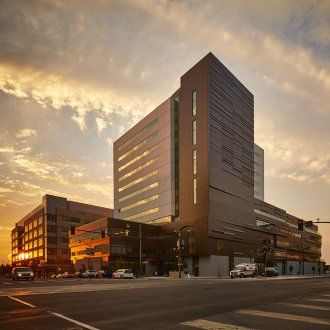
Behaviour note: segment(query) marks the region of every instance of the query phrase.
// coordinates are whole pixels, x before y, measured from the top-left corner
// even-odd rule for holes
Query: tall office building
[[[259,146],[255,144],[254,145],[254,197],[260,200],[264,201],[264,150]]]
[[[93,221],[106,216],[113,216],[113,210],[107,208],[76,202],[67,200],[66,198],[49,195],[43,196],[41,204],[16,223],[15,227],[12,231],[12,257],[13,265],[29,265],[40,272],[61,272],[72,269],[71,256],[69,245],[69,231],[71,226],[79,226]]]
[[[214,275],[228,273],[237,263],[253,261],[265,264],[264,255],[260,255],[256,252],[265,241],[270,242],[274,254],[273,263],[286,263],[291,260],[299,263],[309,252],[310,262],[315,262],[319,256],[320,238],[315,225],[306,236],[297,233],[296,218],[285,213],[276,217],[277,208],[262,203],[263,195],[263,181],[255,190],[255,169],[263,175],[263,160],[262,149],[254,145],[254,96],[213,54],[209,53],[181,77],[180,87],[172,96],[114,143],[114,207],[115,217],[128,220],[163,224],[164,228],[171,231],[182,230],[182,235],[186,237],[184,252],[186,265],[196,275]],[[300,243],[300,247],[289,261],[285,258],[289,246],[297,248]],[[257,222],[257,209],[265,213],[270,212],[269,218]],[[287,248],[277,244],[285,230]],[[315,244],[315,250],[305,248],[311,244]],[[254,198],[259,191],[258,199]],[[290,245],[289,240],[295,243]],[[255,166],[256,161],[260,166]]]

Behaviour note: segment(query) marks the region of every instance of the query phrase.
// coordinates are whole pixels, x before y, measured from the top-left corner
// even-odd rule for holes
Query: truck
[[[248,277],[253,277],[257,275],[258,273],[258,267],[253,263],[241,263],[236,266],[234,270],[230,271],[230,277],[232,278],[241,277],[239,278]]]

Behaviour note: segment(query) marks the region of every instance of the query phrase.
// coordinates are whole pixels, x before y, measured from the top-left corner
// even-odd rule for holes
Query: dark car
[[[28,267],[14,267],[12,271],[12,279],[15,280],[19,280],[23,279],[28,280],[34,280],[34,276],[35,278],[33,271]]]
[[[101,278],[112,278],[112,273],[110,271],[106,270],[102,270],[98,272],[98,277]]]
[[[263,273],[262,274],[263,277],[269,277],[278,276],[278,269],[275,267],[266,267]]]

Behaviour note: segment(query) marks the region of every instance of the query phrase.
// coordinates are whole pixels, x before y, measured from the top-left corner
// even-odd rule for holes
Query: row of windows
[[[197,112],[197,94],[196,90],[192,92],[192,115],[195,116]],[[195,145],[197,144],[197,124],[196,120],[193,120],[192,125],[192,144]],[[197,179],[193,177],[193,204],[197,204]],[[194,176],[197,172],[197,150],[195,149],[194,148],[192,157],[193,159],[193,174]]]
[[[132,204],[119,209],[119,212],[123,212],[125,211],[141,205],[143,205],[147,203],[155,200],[159,198],[159,197],[158,193],[157,195],[154,195],[142,200],[140,200]]]
[[[32,232],[27,233],[24,235],[24,239],[25,241],[29,240],[33,240],[32,239],[43,234],[43,229],[41,226],[37,231],[37,229]]]
[[[154,120],[140,131],[137,133],[131,138],[121,145],[118,149],[119,151],[121,150],[130,143],[149,130],[156,124],[158,123],[158,119],[157,118]]]
[[[159,182],[155,182],[151,184],[136,191],[124,196],[120,198],[119,197],[119,202],[122,202],[128,199],[136,196],[142,193],[152,189],[159,186]]]
[[[155,163],[158,158],[159,157],[156,157],[154,158],[140,166],[139,166],[133,170],[127,173],[121,177],[120,176],[119,181],[121,181],[128,177],[129,177],[143,169],[149,166],[154,163]]]
[[[153,133],[153,134],[149,136],[141,142],[128,151],[124,154],[118,158],[118,161],[120,161],[122,160],[141,147],[146,144],[150,141],[155,137],[157,136],[157,131]]]
[[[141,212],[131,216],[124,218],[124,220],[131,220],[144,216],[155,213],[159,211],[159,207],[155,207],[157,208],[150,209],[146,211]]]
[[[42,217],[38,218],[40,219],[35,219],[32,223],[32,220],[29,224],[25,225],[25,231],[31,230],[32,229],[38,226],[39,225],[41,225],[43,221]]]
[[[192,123],[192,144],[195,145],[196,145],[197,141],[197,126],[196,121],[195,119]]]
[[[197,112],[197,95],[196,90],[192,92],[192,115],[195,116]]]
[[[43,240],[41,237],[39,240],[35,240],[32,242],[26,243],[25,246],[25,250],[30,250],[30,249],[38,247],[43,246]]]
[[[196,204],[197,204],[197,180],[195,177],[193,180],[193,203]]]
[[[158,174],[158,169],[147,174],[146,175],[135,180],[126,185],[119,188],[119,192],[123,191],[127,189],[132,186],[144,181],[153,176],[157,174]]]
[[[154,145],[154,146],[140,154],[123,165],[124,166],[119,167],[118,171],[121,171],[127,167],[141,159],[151,153],[157,149],[158,145]]]

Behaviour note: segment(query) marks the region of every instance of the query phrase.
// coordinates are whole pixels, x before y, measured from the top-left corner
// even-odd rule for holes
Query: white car
[[[237,265],[234,270],[230,271],[230,277],[232,278],[239,277],[243,278],[244,277],[249,277],[249,276],[253,277],[257,275],[258,273],[258,266],[257,268],[256,264],[250,263],[243,263]]]
[[[115,271],[112,275],[113,278],[134,278],[134,275],[132,270],[130,269],[119,269]]]

